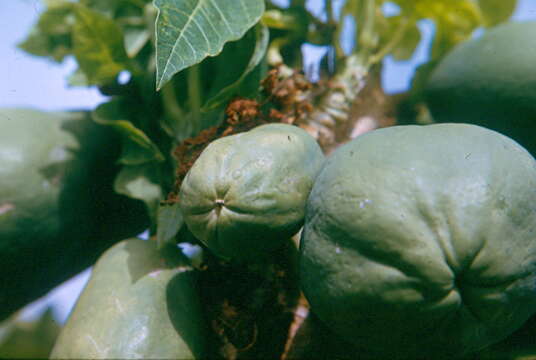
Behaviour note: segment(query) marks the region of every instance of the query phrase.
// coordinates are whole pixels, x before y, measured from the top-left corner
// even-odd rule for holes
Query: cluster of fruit
[[[530,34],[535,24],[508,24],[457,48],[436,70],[429,87],[430,106],[437,121],[478,123],[393,126],[363,134],[325,157],[314,139],[298,127],[282,124],[268,124],[212,142],[199,157],[183,181],[179,195],[181,211],[188,229],[214,254],[225,261],[247,263],[269,256],[302,228],[299,250],[300,286],[315,313],[326,326],[365,355],[375,358],[448,358],[468,355],[508,336],[536,313],[536,160],[531,156],[533,137],[526,129],[535,101],[521,101],[534,94],[524,93],[533,75],[523,73],[526,65],[512,66],[521,50],[510,40],[514,34]],[[87,154],[83,155],[75,133],[61,124],[78,122],[91,129],[84,116],[71,114],[42,121],[40,113],[2,112],[0,140],[0,197],[1,265],[4,275],[0,292],[11,296],[1,301],[4,308],[26,301],[35,291],[42,292],[67,275],[65,268],[78,269],[117,238],[131,236],[148,224],[143,210],[136,218],[131,211],[140,205],[112,194],[103,185],[109,177],[92,164],[109,164],[113,151],[95,144],[86,144]],[[193,275],[196,271],[181,255],[164,263],[154,243],[131,238],[112,247],[98,260],[92,276],[53,351],[52,358],[204,358],[206,329]],[[506,135],[477,125],[486,125],[518,140],[528,151]],[[97,218],[91,214],[106,213],[111,218]],[[101,136],[88,137],[112,143]]]

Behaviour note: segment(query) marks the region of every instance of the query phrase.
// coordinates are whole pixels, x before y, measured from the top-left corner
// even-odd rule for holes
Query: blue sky
[[[40,0],[0,0],[0,60],[0,107],[13,106],[27,106],[47,110],[54,110],[92,108],[104,99],[95,88],[67,88],[65,78],[75,70],[76,66],[72,58],[60,65],[27,55],[14,46],[23,39],[34,22],[35,22],[42,7]],[[420,25],[424,35],[418,50],[410,60],[402,62],[394,62],[390,57],[385,60],[384,86],[388,92],[397,92],[407,89],[415,67],[425,61],[432,28],[430,23],[424,22]],[[55,290],[43,300],[33,304],[26,313],[28,318],[40,312],[49,303],[56,303],[57,319],[64,321],[82,287],[90,275],[87,271],[65,285]],[[518,21],[536,18],[536,0],[520,0],[513,19]],[[309,5],[315,12],[320,9],[321,0],[312,0]]]

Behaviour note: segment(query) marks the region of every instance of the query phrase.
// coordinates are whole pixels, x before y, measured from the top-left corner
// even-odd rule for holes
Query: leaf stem
[[[403,19],[394,34],[387,43],[379,51],[369,57],[368,62],[370,66],[380,61],[396,47],[402,40],[411,22],[410,19]]]
[[[162,89],[161,92],[164,109],[165,113],[177,122],[183,121],[185,115],[183,111],[177,102],[176,93],[172,82],[168,82]]]
[[[317,129],[319,141],[323,146],[330,147],[336,143],[334,130],[349,120],[351,107],[365,85],[369,67],[364,63],[360,54],[353,54],[342,59],[341,65],[336,74],[330,81],[331,85],[329,89],[319,100],[315,109],[310,115],[308,124]]]
[[[327,22],[335,21],[335,17],[334,17],[332,0],[325,0],[325,9],[327,17]]]
[[[359,17],[358,26],[360,28],[359,35],[357,41],[358,45],[359,53],[365,62],[367,62],[370,55],[376,45],[376,39],[377,35],[375,32],[375,25],[376,7],[375,0],[364,0],[362,10],[363,10]]]
[[[129,2],[138,7],[142,9],[146,6],[146,3],[142,0],[130,0]]]
[[[201,91],[200,72],[199,65],[195,65],[187,69],[188,97],[188,101],[192,124],[193,133],[196,134],[200,131],[201,123],[202,89]]]

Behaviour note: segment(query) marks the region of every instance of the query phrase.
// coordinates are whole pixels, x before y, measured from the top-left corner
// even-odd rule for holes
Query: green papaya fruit
[[[137,239],[131,239],[120,242],[105,252],[95,265],[90,280],[80,296],[51,353],[52,359],[199,359],[204,357],[204,342],[206,338],[206,329],[196,288],[194,270],[183,261],[167,265],[156,247],[156,242]]]
[[[280,246],[282,242],[297,232],[303,224],[305,202],[312,186],[313,181],[323,162],[324,158],[322,151],[314,139],[303,130],[295,126],[283,124],[268,124],[253,129],[247,132],[221,138],[211,143],[202,153],[185,177],[180,190],[180,203],[185,222],[192,233],[203,242],[219,257],[241,261],[247,261],[266,254]]]
[[[470,40],[459,45],[441,61],[429,78],[425,90],[425,98],[435,122],[461,122],[474,124],[490,128],[514,139],[532,153],[536,154],[536,137],[532,134],[536,128],[536,72],[533,67],[536,62],[536,21],[517,23],[507,23],[487,31],[482,37]]]
[[[48,113],[26,109],[0,109],[0,319],[4,319],[17,309],[43,295],[52,288],[92,264],[103,251],[117,241],[138,234],[148,227],[148,217],[143,203],[115,194],[111,185],[119,167],[115,163],[119,155],[119,140],[109,128],[95,124],[85,112]]]
[[[470,353],[502,339],[522,325],[536,310],[536,160],[523,148],[506,136],[478,126],[466,124],[437,124],[425,126],[397,126],[373,131],[359,137],[338,149],[327,159],[315,182],[307,203],[305,223],[300,246],[300,284],[313,310],[332,330],[359,347],[363,357],[392,359],[449,358]]]
[[[536,359],[536,344],[535,340],[536,328],[536,316],[533,316],[520,328],[505,339],[500,342],[488,347],[481,351],[473,358],[470,360],[532,360]]]

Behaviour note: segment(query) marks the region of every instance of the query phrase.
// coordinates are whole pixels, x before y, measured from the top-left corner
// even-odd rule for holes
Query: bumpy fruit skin
[[[0,109],[0,319],[4,318],[25,304],[43,295],[52,288],[93,263],[103,251],[117,241],[140,233],[148,224],[148,218],[142,203],[115,194],[112,187],[113,181],[118,169],[115,164],[119,151],[119,141],[111,129],[96,124],[83,112],[48,113],[24,109]]]
[[[211,143],[202,153],[188,173],[182,184],[180,194],[180,202],[185,222],[192,233],[202,241],[219,257],[240,261],[247,261],[266,254],[281,245],[283,241],[297,232],[303,224],[305,202],[324,159],[323,153],[314,138],[298,127],[282,124],[268,124],[256,128],[248,132],[221,138]]]
[[[94,267],[90,280],[80,296],[51,353],[51,359],[178,359],[182,360],[203,358],[204,342],[207,338],[206,329],[195,285],[194,269],[186,265],[175,264],[168,267],[157,251],[155,242],[136,239],[130,239],[117,244],[105,252]]]
[[[482,37],[462,43],[443,59],[431,75],[425,93],[426,99],[434,119],[439,122],[457,122],[470,123],[490,128],[514,139],[534,155],[536,151],[536,138],[533,134],[535,129],[536,107],[536,72],[533,67],[536,62],[536,21],[520,23],[508,23],[487,31]]]
[[[512,140],[493,131],[472,125],[458,124],[438,124],[426,126],[398,126],[370,132],[337,149],[327,160],[316,180],[306,206],[306,218],[300,246],[300,275],[302,288],[314,311],[331,329],[360,348],[373,358],[448,358],[469,353],[501,339],[522,325],[536,309],[536,162],[528,152]]]

